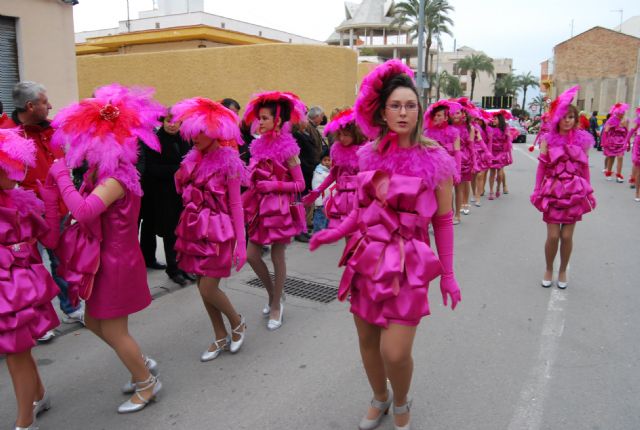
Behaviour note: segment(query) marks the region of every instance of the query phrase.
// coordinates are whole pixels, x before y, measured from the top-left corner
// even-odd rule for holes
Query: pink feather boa
[[[106,171],[95,168],[95,164],[84,174],[84,180],[88,183],[95,183],[94,187],[100,185],[110,178],[117,180],[123,187],[132,193],[137,196],[142,196],[143,192],[141,187],[140,174],[134,164],[122,163],[112,170]],[[92,176],[95,172],[97,176],[94,182]]]
[[[410,148],[398,148],[383,155],[379,153],[376,147],[376,142],[369,142],[361,147],[358,153],[360,171],[381,170],[391,173],[417,177],[423,179],[427,187],[435,190],[443,181],[456,175],[456,166],[455,161],[442,147],[429,147],[418,143]]]
[[[1,200],[8,201],[10,207],[16,208],[21,217],[31,213],[41,216],[44,212],[44,204],[36,195],[33,191],[19,188],[15,188],[10,190],[0,190],[0,195],[5,198]]]
[[[232,140],[239,144],[243,143],[239,130],[238,124],[239,120],[236,114],[219,103],[202,97],[196,97],[183,100],[175,104],[171,109],[174,121],[182,121],[180,128],[180,135],[186,140],[193,140],[201,133],[203,133],[212,139],[225,141]]]
[[[35,163],[35,156],[36,150],[34,142],[30,139],[26,139],[19,134],[18,128],[13,129],[0,129],[0,168],[6,172],[9,179],[20,181],[24,179],[26,167],[32,167]]]
[[[272,160],[283,163],[292,157],[299,155],[300,150],[296,140],[288,130],[287,126],[278,133],[267,133],[262,135],[253,141],[250,146],[251,162],[251,167],[261,160]]]
[[[324,135],[326,136],[333,133],[337,133],[340,129],[344,128],[350,124],[355,122],[355,114],[352,108],[349,108],[344,110],[339,113],[325,126],[324,131]]]
[[[566,145],[567,144],[580,146],[585,152],[594,147],[594,139],[591,133],[584,130],[575,129],[566,135],[562,135],[556,132],[548,132],[542,137],[547,143],[549,147]]]
[[[238,151],[230,147],[220,147],[204,155],[201,152],[194,148],[187,154],[182,162],[182,165],[197,165],[196,177],[196,181],[205,180],[215,175],[222,175],[228,178],[240,178],[242,184],[248,180],[248,173],[245,166],[239,156]]]
[[[330,152],[330,156],[332,164],[338,166],[347,168],[351,170],[358,170],[358,157],[357,153],[360,148],[360,145],[353,145],[345,146],[338,142],[335,142],[331,147]]]
[[[434,140],[439,143],[442,147],[446,149],[449,154],[453,154],[454,148],[455,140],[459,138],[460,136],[458,129],[444,122],[443,124],[436,126],[430,126],[425,129],[424,135],[429,138]]]

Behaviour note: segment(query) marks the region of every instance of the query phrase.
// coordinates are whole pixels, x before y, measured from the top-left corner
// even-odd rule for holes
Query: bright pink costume
[[[628,147],[628,128],[623,124],[622,120],[618,115],[624,115],[628,109],[628,105],[623,103],[617,103],[611,107],[610,112],[611,116],[604,125],[602,136],[602,144],[603,152],[606,157],[614,157],[623,156]]]
[[[329,174],[319,187],[308,194],[303,200],[304,205],[309,205],[328,188],[331,184],[335,182],[330,194],[325,200],[325,213],[329,222],[328,227],[332,228],[340,224],[353,208],[356,196],[356,177],[359,170],[357,152],[361,146],[353,144],[345,146],[336,140],[329,151],[332,164]],[[324,130],[324,134],[336,133],[341,129],[355,122],[355,116],[353,110],[349,108],[337,114],[327,125]]]
[[[479,173],[487,170],[490,168],[493,157],[488,145],[489,143],[490,145],[489,136],[486,129],[477,124],[474,124],[475,132],[474,148],[476,152],[474,173]]]
[[[311,239],[311,250],[321,244],[333,242],[345,236],[349,237],[340,264],[345,266],[338,294],[340,301],[350,297],[351,312],[367,322],[385,328],[391,323],[416,326],[422,317],[429,314],[428,291],[429,282],[441,274],[441,288],[445,305],[447,294],[451,296],[454,307],[461,296],[453,274],[453,237],[452,214],[437,215],[436,190],[442,182],[452,179],[456,172],[455,160],[440,146],[428,146],[418,143],[409,148],[400,148],[393,142],[386,148],[379,146],[383,140],[366,143],[358,152],[360,172],[357,177],[357,203],[347,218],[338,227],[317,232]],[[379,108],[379,91],[385,80],[399,73],[410,74],[411,70],[397,60],[391,60],[376,68],[365,78],[355,106],[358,124],[367,136],[371,137],[380,133],[372,119],[372,112]],[[433,226],[440,257],[436,256],[430,246],[428,227],[431,222]]]
[[[593,136],[585,130],[574,129],[564,136],[556,132],[558,122],[566,115],[567,107],[577,92],[579,87],[575,86],[559,96],[560,103],[555,104],[550,125],[551,130],[541,138],[547,143],[547,153],[540,153],[535,188],[530,198],[533,205],[543,213],[543,219],[546,223],[555,224],[573,224],[582,219],[582,215],[592,211],[596,206],[596,202],[590,182],[588,151],[594,144]]]
[[[60,324],[51,302],[60,291],[43,264],[37,246],[37,241],[41,241],[46,247],[55,247],[58,236],[59,216],[56,198],[45,205],[36,196],[34,192],[17,188],[9,190],[0,190],[0,354],[14,354],[29,350],[36,344],[35,340]],[[26,166],[34,166],[35,154],[34,143],[21,137],[13,129],[0,130],[0,170],[4,171],[10,179],[18,181],[23,180]]]
[[[507,125],[503,131],[498,127],[491,127],[489,132],[491,137],[490,136],[491,144],[490,148],[493,157],[490,166],[493,169],[501,169],[513,163],[512,152],[512,136]]]
[[[476,160],[475,147],[474,149],[475,144],[471,138],[471,134],[467,125],[465,122],[458,124],[451,124],[458,131],[460,138],[460,158],[461,162],[460,179],[461,182],[467,182],[472,180],[474,172]]]
[[[70,179],[68,169],[62,161],[56,161],[49,173],[55,178],[63,200],[77,223],[70,226],[63,232],[57,252],[61,263],[58,273],[68,280],[71,300],[86,299],[86,312],[95,319],[114,319],[140,311],[151,303],[145,265],[138,241],[138,220],[142,192],[136,166],[139,139],[156,151],[160,147],[152,127],[160,124],[157,118],[165,113],[165,109],[151,99],[154,90],[127,88],[114,83],[96,90],[94,98],[85,99],[61,110],[52,122],[57,129],[52,140],[54,144],[69,147],[65,159],[69,167],[78,167],[85,159],[90,167],[78,192]],[[109,179],[115,179],[123,188],[125,195],[107,207],[92,191]]]
[[[632,153],[632,161],[634,166],[640,167],[640,132],[639,134],[640,126],[640,108],[636,108],[636,117],[634,121],[635,125],[629,133],[628,140],[629,140],[628,144],[633,146],[631,151]]]
[[[288,160],[299,155],[299,147],[291,132],[291,123],[295,124],[304,121],[306,110],[299,98],[293,94],[281,92],[267,92],[255,96],[247,106],[244,119],[247,124],[257,123],[258,111],[265,103],[274,102],[279,106],[278,113],[274,116],[279,118],[281,106],[286,106],[290,112],[291,117],[290,121],[285,122],[281,129],[265,133],[251,143],[250,149],[251,159],[249,167],[249,189],[243,193],[242,198],[249,239],[257,244],[289,243],[292,238],[306,230],[306,220],[303,206],[297,197],[305,188],[300,165],[292,167],[288,164]]]
[[[457,128],[449,124],[446,119],[439,124],[434,124],[431,117],[432,111],[440,106],[444,106],[448,115],[454,112],[462,109],[462,106],[455,102],[446,100],[441,100],[429,106],[424,115],[423,124],[424,122],[424,136],[425,136],[439,143],[456,162],[456,173],[454,177],[454,183],[459,184],[461,177],[461,157],[460,150],[455,150],[455,141],[460,139],[460,134]]]

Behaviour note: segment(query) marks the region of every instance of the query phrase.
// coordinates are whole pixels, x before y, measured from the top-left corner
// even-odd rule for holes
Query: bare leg
[[[226,338],[227,332],[222,316],[223,313],[228,319],[232,329],[240,325],[241,321],[241,317],[236,311],[226,294],[219,287],[220,279],[208,277],[200,277],[198,284],[198,288],[205,307],[210,317],[216,338],[216,340]],[[233,334],[235,341],[239,340],[240,336]]]
[[[385,369],[393,388],[394,396],[394,405],[399,406],[407,404],[407,398],[411,383],[413,370],[412,347],[417,327],[395,324],[390,324],[388,329],[382,331],[381,338],[381,351],[385,366]],[[407,424],[410,418],[410,413],[394,415],[395,425],[402,426]]]
[[[560,225],[547,223],[547,239],[545,245],[545,254],[546,268],[545,273],[543,279],[548,280],[552,280],[553,272],[553,266],[555,258],[557,254],[560,237]]]
[[[616,173],[617,175],[621,175],[622,174],[623,160],[624,156],[617,156],[616,159],[617,163],[616,164]]]
[[[40,377],[36,362],[32,354],[30,354],[31,364],[36,377],[36,396],[35,401],[40,401],[44,396],[45,392],[45,388]]]
[[[460,213],[462,205],[463,197],[463,183],[459,183],[461,184],[455,185],[455,210],[454,219],[459,221],[460,219]]]
[[[606,157],[606,166],[605,168],[607,172],[612,172],[613,168],[614,158],[616,157]]]
[[[575,228],[575,224],[566,224],[561,227],[560,264],[558,276],[558,280],[561,282],[566,282],[566,272],[569,262],[572,250],[573,243],[572,239]]]
[[[6,358],[8,368],[12,381],[17,404],[17,414],[16,425],[19,427],[28,427],[34,422],[33,411],[33,403],[37,397],[37,376],[33,368],[33,361],[30,350],[24,352],[15,354],[8,354]]]
[[[506,182],[506,172],[504,168],[500,170],[502,179],[502,188],[504,193],[506,194],[510,193],[509,192]]]
[[[102,335],[102,339],[114,350],[122,362],[131,374],[133,382],[142,382],[148,380],[151,375],[144,362],[142,353],[136,341],[130,334],[128,330],[128,316],[112,319],[96,320],[87,313],[85,315],[85,321],[89,321],[88,326],[98,326]],[[139,393],[146,399],[150,398],[152,394],[153,386]],[[142,403],[137,396],[133,396],[130,400],[134,403]]]
[[[285,256],[286,244],[278,243],[274,243],[271,248],[271,256],[274,267],[275,279],[273,291],[270,319],[279,320],[280,316],[280,305],[286,277],[286,263]]]
[[[461,183],[462,191],[462,206],[465,207],[469,206],[470,187],[472,182],[466,181]]]
[[[486,178],[486,171],[482,171],[484,172],[480,172],[476,175],[475,188],[475,198],[477,203],[480,203],[482,193],[484,190],[484,185]]]
[[[262,245],[257,244],[250,241],[249,240],[247,248],[247,260],[267,291],[269,299],[269,304],[271,307],[273,300],[273,293],[274,287],[267,267],[262,258]]]
[[[494,194],[495,181],[497,170],[492,168],[490,171],[489,180],[490,194]]]
[[[638,167],[634,166],[635,170],[635,194],[636,198],[640,198],[640,167]]]
[[[387,378],[383,359],[381,353],[381,346],[380,342],[381,336],[381,328],[371,324],[354,315],[354,320],[358,334],[360,351],[364,368],[375,399],[383,402],[388,400]],[[380,414],[379,410],[370,406],[366,417],[371,420],[377,418]]]

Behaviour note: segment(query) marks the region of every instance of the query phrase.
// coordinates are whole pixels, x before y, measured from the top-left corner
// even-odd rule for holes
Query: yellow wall
[[[114,82],[130,85],[154,86],[157,91],[156,97],[160,102],[169,105],[187,97],[201,96],[217,100],[228,97],[238,100],[244,107],[253,93],[265,90],[283,90],[295,92],[308,106],[320,105],[328,112],[335,106],[352,105],[355,99],[355,92],[358,81],[357,53],[347,48],[315,45],[263,44],[255,45],[196,49],[167,52],[141,53],[121,55],[85,55],[77,57],[80,98],[89,97],[96,87]]]

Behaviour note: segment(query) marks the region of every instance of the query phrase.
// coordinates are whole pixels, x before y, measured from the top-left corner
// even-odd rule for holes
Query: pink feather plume
[[[30,139],[26,139],[19,134],[17,129],[0,129],[0,168],[6,172],[8,178],[13,180],[20,181],[24,179],[26,168],[34,166],[35,162],[35,154],[36,150],[34,142]]]
[[[341,129],[344,128],[350,124],[355,122],[355,114],[353,108],[348,108],[338,113],[325,127],[324,130],[324,135],[335,133]]]
[[[171,111],[174,121],[182,121],[180,128],[180,134],[186,140],[193,140],[201,133],[203,133],[212,139],[222,141],[234,141],[239,145],[244,144],[240,135],[237,115],[232,111],[217,102],[201,97],[196,97],[181,101],[172,106]]]

